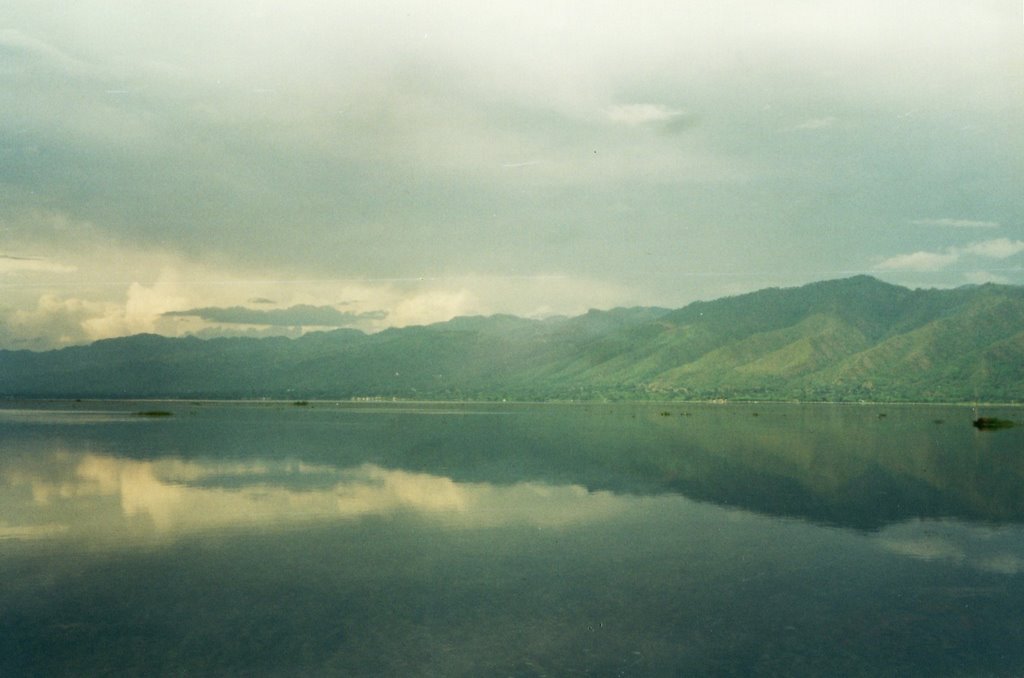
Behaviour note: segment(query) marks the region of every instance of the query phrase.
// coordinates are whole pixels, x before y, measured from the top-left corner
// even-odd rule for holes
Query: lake
[[[1024,425],[993,431],[975,430],[970,407],[891,405],[708,404],[519,404],[108,402],[4,402],[0,415],[0,676],[116,675],[657,676],[1024,676]],[[1020,408],[984,408],[983,414],[1022,421]]]

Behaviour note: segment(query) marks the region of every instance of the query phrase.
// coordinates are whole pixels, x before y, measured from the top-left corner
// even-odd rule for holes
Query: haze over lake
[[[898,405],[518,404],[107,402],[7,403],[0,408],[0,573],[0,672],[4,675],[789,675],[1012,676],[1024,672],[1024,426],[978,432],[971,407]],[[991,408],[986,414],[1020,421],[1020,408]]]

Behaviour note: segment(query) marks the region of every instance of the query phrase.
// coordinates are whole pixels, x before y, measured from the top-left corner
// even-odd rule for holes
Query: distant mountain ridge
[[[1024,397],[1024,287],[989,284],[946,290],[910,290],[863,275],[784,289],[774,288],[690,305],[677,310],[638,307],[589,312],[577,317],[534,320],[511,316],[463,317],[432,325],[390,329],[371,336],[352,329],[313,333],[297,338],[171,338],[143,334],[46,352],[0,351],[0,397],[102,397],[345,399],[351,398],[560,400],[569,399],[729,399],[843,401],[1021,401]]]

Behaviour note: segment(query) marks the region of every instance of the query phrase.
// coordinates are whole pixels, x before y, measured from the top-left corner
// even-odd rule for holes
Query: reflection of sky
[[[446,477],[384,468],[371,464],[342,469],[290,461],[280,462],[210,463],[172,459],[145,461],[118,458],[104,454],[59,452],[44,461],[7,471],[2,478],[8,497],[4,502],[4,515],[23,517],[20,524],[0,523],[0,539],[42,538],[61,534],[99,536],[106,527],[121,533],[126,527],[142,534],[168,535],[214,528],[255,527],[409,512],[427,516],[454,527],[486,527],[513,524],[559,527],[615,515],[630,505],[647,500],[591,491],[576,485],[559,486],[528,482],[502,486],[480,483],[458,483]]]
[[[126,538],[165,538],[207,530],[231,528],[251,529],[399,514],[416,515],[447,527],[466,529],[513,525],[558,528],[609,520],[627,514],[648,515],[684,510],[694,502],[678,496],[640,497],[588,490],[581,486],[525,482],[503,485],[480,482],[458,482],[444,476],[365,464],[343,468],[288,460],[260,460],[240,462],[126,459],[99,452],[84,453],[61,450],[12,462],[0,474],[0,540],[27,541],[79,536],[100,542]],[[891,554],[926,562],[936,562],[993,574],[1012,575],[1024,573],[1024,527],[975,525],[953,520],[913,520],[889,526],[866,537],[867,542]]]
[[[34,409],[0,408],[0,422],[4,423],[46,425],[77,424],[122,421],[146,421],[146,419],[130,413],[104,410],[48,410]]]
[[[1024,530],[1019,526],[1003,526],[997,527],[968,525],[954,521],[932,520],[917,520],[889,527],[879,533],[875,538],[880,547],[889,552],[927,562],[942,562],[995,574],[1015,575],[1024,572]]]

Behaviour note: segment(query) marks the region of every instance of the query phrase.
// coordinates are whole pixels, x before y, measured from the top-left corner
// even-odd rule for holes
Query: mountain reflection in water
[[[1024,674],[1024,426],[984,433],[971,426],[970,408],[910,406],[686,405],[334,405],[160,403],[170,417],[134,417],[152,403],[36,403],[0,406],[0,668],[1,675],[796,675],[1007,676]],[[1015,420],[1021,411],[1004,407],[992,415]]]
[[[122,406],[108,403],[106,409],[0,410],[9,449],[42,447],[32,459],[34,497],[110,493],[119,486],[126,511],[147,513],[159,524],[166,510],[157,503],[193,506],[248,497],[248,519],[267,518],[278,500],[285,515],[359,514],[359,507],[426,508],[432,501],[452,513],[489,487],[515,487],[518,492],[542,493],[564,485],[584,495],[602,491],[638,495],[681,494],[692,499],[828,524],[869,530],[913,518],[955,518],[996,523],[1024,521],[1024,426],[991,433],[972,429],[969,408],[945,406],[711,405],[673,404],[670,410],[650,405],[478,405],[318,406],[302,410],[281,405],[178,405],[178,416],[159,421],[131,420]],[[94,453],[47,456],[51,437],[71,430]],[[0,460],[8,477],[21,477],[24,454]],[[76,415],[81,426],[51,430],[46,423],[74,421]],[[1011,408],[996,412],[1011,420],[1022,412]],[[231,486],[248,487],[243,494],[226,492]],[[285,487],[307,492],[278,496]],[[209,506],[208,520],[222,512]]]
[[[371,464],[341,469],[296,461],[241,463],[183,461],[174,457],[145,462],[93,453],[77,454],[63,451],[33,462],[32,469],[6,469],[3,478],[5,499],[0,504],[6,516],[24,516],[26,524],[0,524],[0,539],[89,538],[94,544],[125,545],[125,538],[152,541],[216,529],[262,529],[402,513],[416,514],[446,528],[467,529],[522,525],[544,528],[559,528],[607,520],[627,514],[685,510],[690,501],[671,494],[648,496],[586,490],[583,486],[522,482],[504,486],[478,482],[456,482],[446,477],[384,468]],[[969,526],[944,520],[918,521],[891,526],[877,533],[877,545],[890,552],[924,560],[941,560],[1009,574],[1024,572],[1024,529]]]

